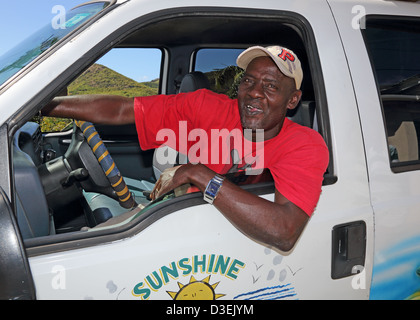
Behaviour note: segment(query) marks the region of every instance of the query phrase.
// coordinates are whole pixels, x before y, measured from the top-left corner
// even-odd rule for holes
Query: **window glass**
[[[388,141],[391,166],[396,172],[420,168],[420,150],[419,146],[420,138],[420,102],[418,98],[420,94],[420,21],[403,21],[396,19],[368,19],[364,35],[374,69],[382,103]]]
[[[200,49],[196,55],[195,66],[194,70],[202,72],[206,75],[209,80],[212,91],[225,94],[232,98],[237,98],[237,90],[243,71],[236,64],[236,59],[243,49]]]
[[[66,14],[65,22],[58,24],[58,21],[50,22],[43,28],[38,31],[11,50],[0,57],[0,85],[5,82],[14,75],[43,53],[56,44],[62,39],[76,29],[87,22],[99,12],[108,6],[110,2],[104,1],[79,6],[73,9]]]
[[[66,95],[102,94],[113,95],[118,95],[127,97],[146,96],[158,94],[159,92],[162,52],[158,49],[134,48],[117,48],[111,50],[94,64],[67,87]],[[61,119],[45,117],[40,120],[42,132],[55,132],[64,130],[73,122],[68,119]]]

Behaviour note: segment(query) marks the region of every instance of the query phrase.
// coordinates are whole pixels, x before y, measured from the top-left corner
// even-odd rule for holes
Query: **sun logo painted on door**
[[[226,295],[224,294],[218,294],[214,291],[220,282],[215,283],[210,285],[210,274],[209,276],[198,282],[192,275],[189,282],[189,283],[185,285],[179,282],[178,281],[179,290],[178,292],[168,291],[167,292],[172,298],[174,300],[216,300]]]
[[[241,270],[245,268],[245,263],[235,258],[214,254],[195,255],[183,258],[177,261],[173,261],[168,265],[163,265],[158,269],[150,273],[134,286],[132,290],[132,295],[147,301],[154,293],[158,293],[161,289],[167,285],[177,285],[171,284],[173,280],[178,280],[182,278],[190,277],[190,282],[186,284],[178,282],[179,292],[174,292],[165,290],[161,293],[168,298],[164,293],[167,292],[174,300],[189,299],[195,299],[199,300],[210,299],[214,300],[227,295],[215,293],[215,290],[220,281],[210,285],[210,276],[214,275],[218,277],[222,276],[230,281],[235,281]],[[195,280],[203,274],[204,279],[200,281]]]

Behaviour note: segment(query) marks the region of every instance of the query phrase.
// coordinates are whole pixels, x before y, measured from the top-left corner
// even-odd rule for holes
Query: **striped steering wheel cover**
[[[75,123],[81,130],[87,142],[91,148],[109,181],[112,187],[118,196],[119,202],[122,207],[128,209],[132,208],[137,205],[132,194],[129,190],[122,176],[110,154],[92,123],[84,121],[80,121],[76,120]]]

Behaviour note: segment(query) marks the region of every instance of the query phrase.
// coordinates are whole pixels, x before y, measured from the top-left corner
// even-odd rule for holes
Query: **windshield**
[[[14,48],[0,57],[0,86],[17,73],[43,53],[53,46],[67,35],[77,28],[85,23],[99,12],[109,5],[109,1],[102,1],[88,4],[77,7],[66,13],[64,21],[54,21],[54,23],[50,22],[44,27],[25,40]]]

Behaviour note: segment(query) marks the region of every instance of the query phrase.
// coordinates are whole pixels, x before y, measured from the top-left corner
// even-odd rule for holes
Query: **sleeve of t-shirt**
[[[141,148],[145,150],[156,148],[164,143],[177,150],[175,135],[178,136],[180,129],[180,125],[191,127],[195,120],[195,118],[200,109],[203,99],[203,92],[197,91],[193,93],[185,93],[173,95],[161,95],[135,98],[134,106],[136,127]]]
[[[315,209],[319,199],[321,192],[323,177],[329,162],[329,153],[324,141],[320,135],[314,131],[312,132],[307,130],[300,134],[295,136],[288,141],[287,151],[276,161],[272,165],[271,172],[275,182],[275,186],[278,191],[290,201],[303,210],[310,217]]]

